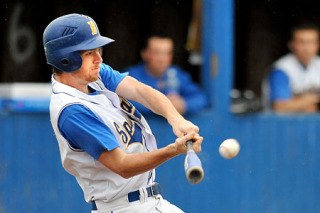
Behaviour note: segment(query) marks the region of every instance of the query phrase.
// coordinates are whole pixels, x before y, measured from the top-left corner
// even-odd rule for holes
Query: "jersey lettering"
[[[134,134],[134,128],[135,126],[133,121],[129,120],[126,122],[124,122],[123,126],[128,134],[131,136]]]
[[[120,98],[120,105],[122,109],[128,113],[132,118],[133,115],[133,118],[138,118],[140,121],[141,117],[141,113],[127,100],[123,98]]]
[[[119,135],[121,136],[122,140],[123,143],[127,144],[129,140],[128,135],[124,130],[122,130],[118,124],[114,122],[114,125]]]
[[[114,125],[119,135],[121,135],[122,141],[125,144],[127,149],[131,144],[136,143],[141,143],[142,145],[142,137],[141,128],[134,122],[130,120],[126,120],[122,125],[122,127],[121,127],[116,123],[114,121]]]

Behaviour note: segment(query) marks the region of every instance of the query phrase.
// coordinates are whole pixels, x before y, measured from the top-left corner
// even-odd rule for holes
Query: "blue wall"
[[[204,137],[203,151],[200,155],[205,171],[205,179],[198,185],[190,185],[186,180],[183,167],[184,156],[180,156],[166,163],[158,168],[157,173],[158,180],[162,185],[162,191],[167,199],[181,207],[187,212],[281,212],[318,212],[320,205],[318,201],[320,194],[319,173],[317,166],[319,161],[320,139],[320,115],[280,116],[273,114],[261,114],[242,116],[222,116],[209,110],[199,116],[189,117],[194,123],[198,124]],[[67,174],[61,166],[58,147],[50,126],[48,114],[24,113],[0,114],[0,132],[1,136],[0,163],[0,212],[89,212],[90,207],[84,201],[82,193],[74,178]],[[218,147],[221,141],[231,137],[237,138],[241,144],[241,151],[238,157],[231,160],[225,160],[218,155]],[[161,147],[174,139],[171,129],[163,119],[148,118]]]
[[[319,179],[320,172],[318,172],[317,165],[320,159],[318,153],[320,149],[320,131],[316,131],[320,124],[320,119],[319,115],[283,116],[272,114],[262,114],[243,116],[222,116],[218,114],[208,114],[204,113],[201,117],[191,118],[199,126],[204,137],[203,152],[199,155],[203,162],[206,175],[204,181],[197,185],[189,185],[185,179],[182,167],[183,157],[170,162],[160,168],[158,174],[161,183],[165,185],[168,199],[181,206],[188,212],[213,212],[226,213],[241,212],[245,213],[266,212],[318,212],[320,208],[318,200],[320,196]],[[241,146],[240,154],[232,160],[226,160],[218,155],[218,146],[223,140],[231,137],[239,139]],[[191,199],[196,203],[186,202]],[[155,134],[160,135],[160,130]],[[153,127],[158,125],[152,123]]]
[[[68,175],[61,166],[58,146],[52,130],[48,113],[10,113],[6,114],[0,114],[0,145],[1,143],[0,153],[0,212],[6,213],[35,212],[87,212],[88,206],[83,200],[82,192],[72,176]]]

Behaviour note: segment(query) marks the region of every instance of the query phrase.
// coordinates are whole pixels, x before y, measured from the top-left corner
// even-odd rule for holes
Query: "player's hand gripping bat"
[[[186,176],[188,180],[191,184],[196,184],[202,181],[202,180],[204,176],[204,170],[203,170],[201,162],[197,155],[193,149],[193,142],[189,140],[189,141],[186,142],[187,149],[187,153],[185,159],[185,164],[184,164]]]

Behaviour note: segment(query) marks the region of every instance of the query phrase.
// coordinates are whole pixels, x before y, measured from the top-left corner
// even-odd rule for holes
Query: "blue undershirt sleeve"
[[[292,93],[290,87],[289,79],[287,75],[282,71],[278,69],[274,69],[269,75],[270,97],[271,102],[279,100],[287,100],[291,98],[292,97]]]
[[[119,84],[128,74],[129,73],[121,73],[115,70],[114,70],[109,66],[105,64],[101,64],[100,69],[100,74],[102,81],[104,84],[110,91],[115,92],[116,89]]]
[[[104,150],[112,150],[120,146],[119,145],[114,135],[108,126],[101,121],[93,112],[84,106],[80,104],[76,104],[65,107],[59,116],[58,125],[59,130],[64,138],[68,141],[71,148],[83,150],[92,156],[93,158],[98,159]]]

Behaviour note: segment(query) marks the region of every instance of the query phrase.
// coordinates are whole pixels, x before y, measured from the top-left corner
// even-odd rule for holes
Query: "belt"
[[[146,187],[147,197],[149,197],[161,194],[160,188],[160,184],[159,183],[155,183],[154,185]],[[131,202],[137,201],[140,200],[140,192],[141,191],[138,190],[128,193],[128,201]],[[95,203],[93,200],[92,205],[92,210],[97,210],[97,208]]]
[[[160,189],[160,185],[159,183],[155,183],[154,185],[147,187],[146,188],[147,193],[147,197],[155,196],[156,195],[161,194]],[[128,198],[129,202],[133,202],[139,200],[140,198],[140,191],[138,190],[136,191],[131,192],[128,194]]]

